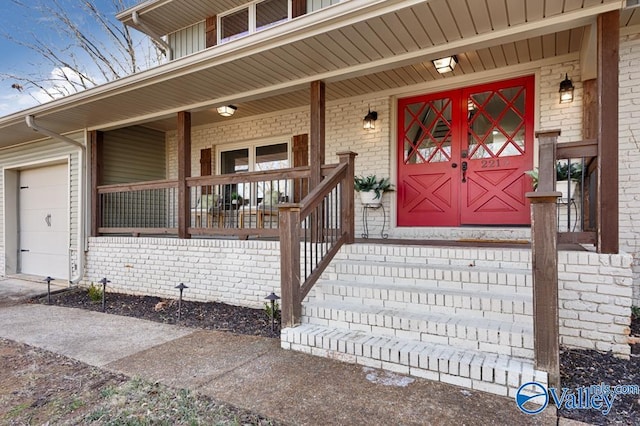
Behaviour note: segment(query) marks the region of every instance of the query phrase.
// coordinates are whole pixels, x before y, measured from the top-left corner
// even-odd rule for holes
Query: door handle
[[[466,183],[466,174],[468,167],[468,163],[465,161],[463,161],[462,164],[462,183]]]
[[[48,214],[45,218],[45,222],[49,228],[50,226],[51,228],[51,214]]]

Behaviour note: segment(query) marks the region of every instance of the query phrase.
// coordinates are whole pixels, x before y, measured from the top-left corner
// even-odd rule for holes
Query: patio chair
[[[214,217],[217,217],[217,224],[219,228],[223,227],[224,219],[224,210],[221,208],[220,201],[218,194],[205,194],[201,195],[192,211],[195,216],[195,224],[197,228],[202,228],[202,219],[204,215],[206,218],[206,227],[211,229]]]

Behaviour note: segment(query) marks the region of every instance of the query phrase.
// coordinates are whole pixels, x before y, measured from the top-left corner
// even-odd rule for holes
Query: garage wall
[[[70,227],[69,244],[76,252],[72,255],[76,260],[79,252],[78,241],[80,208],[79,201],[80,190],[79,181],[80,171],[79,166],[80,156],[77,148],[67,144],[49,139],[17,147],[13,147],[0,150],[0,276],[15,273],[15,261],[17,257],[16,246],[17,248],[16,237],[17,230],[15,220],[13,224],[11,218],[17,216],[17,171],[23,169],[60,161],[70,161],[70,173],[69,180],[70,184],[69,205]],[[84,134],[76,134],[69,137],[80,142],[84,140]]]

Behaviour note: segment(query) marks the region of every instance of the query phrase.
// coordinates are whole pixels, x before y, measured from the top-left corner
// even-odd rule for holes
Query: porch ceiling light
[[[565,78],[560,84],[559,92],[560,100],[560,104],[573,102],[574,87],[571,80],[568,78],[568,74],[565,74]]]
[[[453,54],[453,56],[446,57],[434,60],[432,62],[438,73],[443,74],[443,73],[452,72],[458,63],[457,56]]]
[[[217,112],[222,116],[225,117],[229,117],[233,115],[237,109],[237,107],[232,105],[227,105],[225,106],[221,106],[217,108]]]
[[[363,122],[363,128],[366,130],[374,130],[375,128],[375,121],[376,121],[378,117],[378,113],[375,111],[371,111],[369,106],[368,114],[364,117]]]

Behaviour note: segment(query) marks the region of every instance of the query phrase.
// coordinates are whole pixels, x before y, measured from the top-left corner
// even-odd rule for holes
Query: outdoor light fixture
[[[232,105],[227,105],[225,106],[221,106],[217,108],[217,112],[222,116],[225,117],[229,117],[233,115],[237,109],[237,107]]]
[[[176,289],[179,289],[179,294],[178,313],[178,321],[182,320],[181,319],[181,309],[183,296],[183,292],[184,290],[190,288],[183,283],[178,284],[180,285],[175,286]]]
[[[452,72],[457,64],[458,63],[457,56],[453,54],[453,56],[446,57],[434,60],[432,62],[438,73],[443,74],[443,73]]]
[[[275,329],[275,323],[277,314],[276,309],[277,311],[276,304],[275,306],[276,301],[280,299],[279,295],[278,297],[274,292],[273,292],[264,299],[270,301],[271,305],[271,330],[274,331]]]
[[[376,121],[378,117],[378,113],[375,111],[371,111],[369,106],[368,114],[364,117],[363,122],[363,128],[366,130],[371,130],[375,129],[375,121]]]
[[[559,92],[560,98],[560,104],[573,102],[574,87],[571,80],[568,78],[568,74],[565,74],[565,78],[560,84]]]

